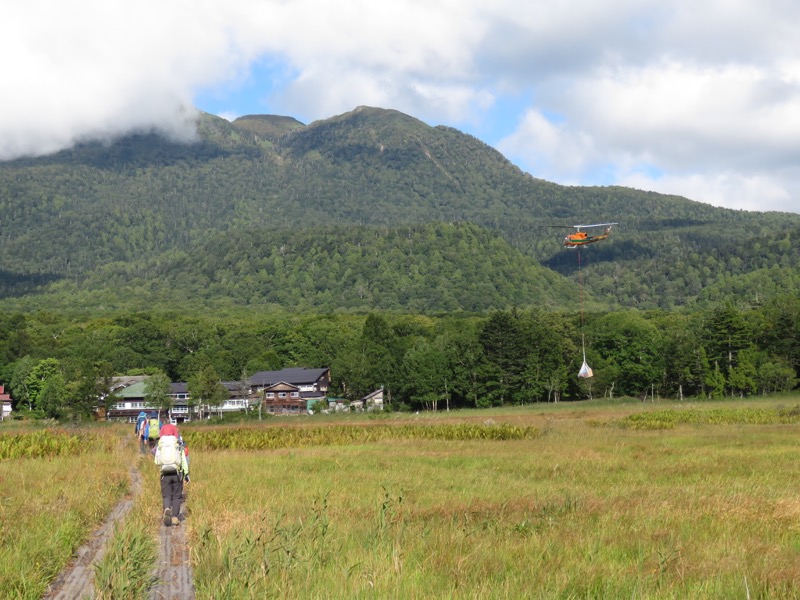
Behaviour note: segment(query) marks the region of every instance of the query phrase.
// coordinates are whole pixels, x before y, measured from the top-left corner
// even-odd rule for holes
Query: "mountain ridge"
[[[232,236],[260,230],[305,232],[324,227],[397,226],[470,223],[502,239],[531,260],[577,282],[576,257],[559,246],[562,235],[544,225],[607,221],[621,221],[610,240],[585,250],[584,274],[601,303],[645,308],[689,305],[700,298],[700,291],[722,280],[729,273],[744,275],[773,263],[791,270],[798,268],[796,226],[800,227],[800,215],[781,213],[750,213],[712,207],[688,199],[626,188],[563,186],[531,177],[479,139],[449,127],[431,126],[391,108],[359,107],[347,113],[305,125],[290,116],[248,115],[232,121],[201,113],[198,119],[198,141],[190,145],[169,142],[152,133],[139,133],[105,144],[93,141],[47,157],[0,162],[0,295],[13,296],[54,285],[53,280],[88,281],[107,264],[144,264],[217,235]],[[794,290],[794,278],[787,278],[787,291]]]

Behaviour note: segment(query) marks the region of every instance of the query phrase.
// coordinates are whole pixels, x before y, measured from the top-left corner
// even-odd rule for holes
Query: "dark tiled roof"
[[[254,386],[260,386],[269,385],[283,381],[295,385],[310,384],[316,382],[327,373],[329,372],[329,368],[318,368],[314,369],[302,368],[288,368],[278,371],[264,371],[258,372],[250,377],[250,383]]]
[[[186,394],[188,389],[186,382],[172,382],[170,389],[170,394]]]

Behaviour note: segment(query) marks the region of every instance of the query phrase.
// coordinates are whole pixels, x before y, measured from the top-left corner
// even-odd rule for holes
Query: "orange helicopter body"
[[[571,226],[577,230],[574,233],[566,235],[562,244],[567,248],[575,248],[597,242],[608,238],[610,234],[612,226],[619,223],[603,223],[601,224]],[[604,233],[599,235],[588,235],[583,229],[593,227],[605,227]]]

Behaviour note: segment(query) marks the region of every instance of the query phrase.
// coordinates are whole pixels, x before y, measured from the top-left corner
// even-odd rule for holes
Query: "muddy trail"
[[[94,575],[94,566],[103,559],[117,523],[121,522],[131,509],[140,493],[142,477],[138,469],[132,468],[130,472],[131,482],[131,492],[117,504],[100,527],[84,545],[80,547],[72,560],[51,584],[47,593],[43,596],[43,600],[82,600],[95,598]],[[193,600],[195,596],[188,548],[183,525],[173,526],[162,525],[159,534],[160,553],[158,562],[153,573],[153,584],[149,593],[149,600]]]

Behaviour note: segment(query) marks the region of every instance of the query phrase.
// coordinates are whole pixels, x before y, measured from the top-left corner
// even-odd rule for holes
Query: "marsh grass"
[[[111,451],[116,441],[113,437],[89,431],[76,431],[70,432],[60,429],[25,431],[11,434],[7,433],[0,438],[0,460],[23,458],[49,458],[61,456],[73,456],[93,451],[104,452]]]
[[[507,423],[457,423],[419,424],[397,423],[391,425],[362,422],[356,425],[340,425],[289,427],[221,427],[189,430],[182,435],[190,448],[201,450],[272,450],[286,448],[355,444],[392,440],[436,439],[445,440],[503,440],[532,438],[538,435],[538,430],[530,426],[519,426]]]
[[[718,425],[745,424],[759,424],[759,425],[800,423],[800,410],[796,407],[790,409],[770,407],[720,407],[710,408],[683,407],[662,410],[645,412],[629,415],[620,420],[620,426],[638,429],[671,429],[679,425],[691,424]]]
[[[115,430],[86,432],[86,443],[79,451],[62,453],[64,447],[72,448],[71,435],[58,432],[31,432],[26,447],[16,439],[14,448],[29,447],[40,439],[52,442],[51,452],[41,453],[36,450],[23,452],[22,456],[41,456],[37,458],[3,458],[0,462],[0,589],[3,598],[41,598],[50,582],[69,561],[75,550],[92,534],[129,486],[128,468],[130,460]],[[14,435],[29,436],[28,431]]]
[[[796,497],[798,424],[736,422],[677,425],[668,431],[592,426],[591,421],[616,422],[638,408],[627,406],[621,414],[603,405],[601,415],[568,407],[547,413],[548,425],[538,437],[507,440],[384,439],[366,443],[257,452],[234,451],[198,452],[193,456],[192,511],[189,528],[198,598],[746,598],[794,598],[800,596],[800,500]],[[535,424],[541,425],[540,411],[531,410]]]

